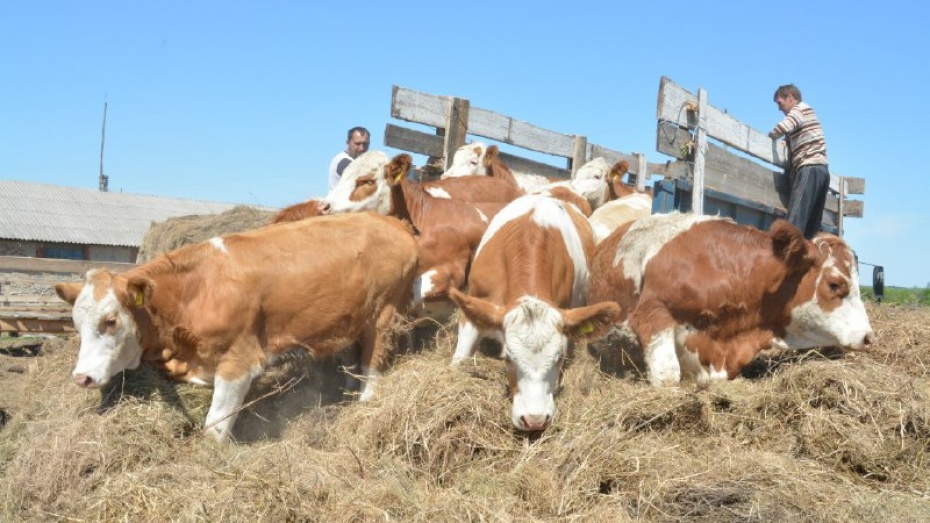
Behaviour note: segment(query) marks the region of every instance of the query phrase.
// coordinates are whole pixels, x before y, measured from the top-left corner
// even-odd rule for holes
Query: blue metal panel
[[[705,187],[704,196],[705,215],[717,215],[730,217],[739,223],[753,226],[762,230],[767,230],[776,219],[785,217],[784,211],[767,205],[737,197],[709,188]],[[662,180],[655,183],[652,214],[675,212],[691,212],[691,198],[692,185],[689,180],[680,179],[678,180]],[[822,230],[836,234],[838,228],[822,223]]]

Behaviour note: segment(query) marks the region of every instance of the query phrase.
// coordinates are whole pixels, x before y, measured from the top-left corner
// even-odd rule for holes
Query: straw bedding
[[[422,351],[401,353],[379,384],[375,400],[362,405],[343,393],[344,376],[337,361],[292,357],[267,372],[253,386],[234,432],[237,442],[220,446],[200,434],[211,391],[168,381],[146,366],[121,374],[105,391],[79,391],[67,377],[78,347],[76,337],[47,341],[22,375],[24,383],[0,433],[0,521],[494,521],[694,521],[721,522],[816,521],[923,521],[930,512],[930,309],[869,304],[878,344],[870,353],[844,354],[829,350],[763,354],[743,377],[699,391],[692,386],[652,389],[607,348],[578,347],[564,373],[555,424],[540,436],[527,436],[511,430],[505,372],[501,361],[480,354],[459,368],[449,367],[455,329],[444,325]]]

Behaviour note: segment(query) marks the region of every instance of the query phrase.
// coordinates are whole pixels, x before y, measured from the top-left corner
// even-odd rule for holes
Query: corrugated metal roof
[[[124,193],[102,192],[94,190],[18,181],[0,181],[0,239],[119,246],[140,246],[143,238],[153,221],[162,221],[176,216],[217,214],[230,209],[238,204],[183,199]]]

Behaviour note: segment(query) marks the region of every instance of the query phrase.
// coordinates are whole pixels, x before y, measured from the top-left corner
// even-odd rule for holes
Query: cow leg
[[[452,359],[452,365],[458,365],[464,360],[471,357],[474,353],[480,338],[480,333],[476,326],[471,322],[467,320],[462,320],[459,324],[456,347]]]
[[[205,422],[205,432],[214,437],[217,441],[222,442],[228,439],[246,395],[255,376],[260,373],[260,367],[253,371],[243,373],[241,377],[232,379],[224,379],[219,371],[214,379],[214,389],[210,408],[207,414]]]
[[[361,336],[361,354],[360,363],[362,379],[359,401],[369,401],[373,396],[376,384],[381,375],[381,370],[386,362],[392,345],[396,311],[395,306],[385,306],[378,316],[374,325],[369,326],[364,329]]]
[[[648,370],[648,377],[650,384],[654,386],[673,385],[679,384],[681,380],[681,369],[676,350],[676,334],[675,329],[676,323],[667,310],[658,304],[652,306],[641,303],[630,317],[630,326],[637,335],[644,350],[644,357]]]

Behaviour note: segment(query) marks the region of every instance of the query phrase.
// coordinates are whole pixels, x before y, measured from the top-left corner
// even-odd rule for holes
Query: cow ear
[[[609,174],[609,179],[610,183],[618,183],[622,182],[623,176],[628,172],[629,164],[626,160],[622,160],[615,163],[611,168]]]
[[[144,277],[130,277],[127,283],[127,296],[131,306],[139,308],[143,307],[150,303],[155,286],[154,280]]]
[[[810,242],[806,240],[800,230],[788,221],[778,220],[773,223],[769,231],[774,256],[786,264],[790,272],[804,272],[816,262],[815,252],[811,248]]]
[[[609,330],[621,313],[621,308],[617,303],[610,301],[605,301],[593,305],[562,311],[564,320],[564,332],[572,341],[576,342],[584,340],[588,341],[599,338],[607,334]]]
[[[487,147],[483,161],[483,166],[487,169],[491,168],[492,163],[499,157],[499,149],[497,145],[492,145]]]
[[[399,185],[408,172],[409,172],[412,165],[412,157],[407,154],[399,154],[392,159],[384,169],[385,177],[390,185]]]
[[[489,329],[498,329],[502,327],[503,321],[503,309],[495,304],[481,299],[466,295],[457,289],[451,288],[449,291],[449,297],[458,305],[469,321],[475,324],[480,328]]]
[[[58,296],[73,306],[84,285],[84,282],[63,282],[55,284],[55,290]]]

